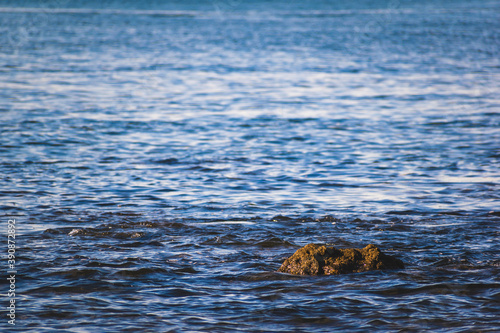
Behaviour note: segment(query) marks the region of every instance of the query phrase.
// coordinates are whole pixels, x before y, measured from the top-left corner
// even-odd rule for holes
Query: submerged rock
[[[369,271],[371,270],[404,268],[403,262],[395,257],[384,254],[375,245],[371,244],[362,249],[337,249],[333,247],[328,247],[315,244],[308,244],[298,250],[282,264],[278,271],[280,272],[299,275],[331,275]]]

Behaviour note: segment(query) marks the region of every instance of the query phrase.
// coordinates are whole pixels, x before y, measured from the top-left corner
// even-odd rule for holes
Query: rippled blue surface
[[[338,1],[306,2],[255,1],[169,2],[90,2],[61,0],[45,2],[0,2],[0,157],[2,228],[6,231],[7,219],[16,218],[18,229],[18,326],[29,332],[163,331],[346,332],[387,331],[499,331],[499,240],[500,76],[500,1],[362,1],[346,5]],[[408,264],[404,270],[321,277],[296,277],[276,272],[282,261],[299,247],[312,242],[359,248],[373,242]]]

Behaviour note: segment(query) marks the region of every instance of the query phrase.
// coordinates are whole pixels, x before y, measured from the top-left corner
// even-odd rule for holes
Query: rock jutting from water
[[[308,244],[298,250],[282,264],[278,271],[280,272],[298,275],[333,275],[383,269],[393,269],[404,268],[403,262],[395,257],[384,254],[375,245],[371,244],[361,249],[356,249],[352,248],[346,249],[338,249],[315,244]]]

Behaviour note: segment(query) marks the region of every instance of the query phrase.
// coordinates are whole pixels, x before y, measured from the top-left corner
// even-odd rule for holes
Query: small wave
[[[385,296],[396,295],[409,295],[426,293],[427,294],[452,294],[469,295],[471,296],[479,294],[489,290],[500,289],[500,284],[496,283],[470,283],[466,284],[450,283],[437,283],[413,288],[409,287],[395,287],[371,292]]]
[[[249,221],[241,220],[228,220],[226,221],[217,221],[199,222],[194,224],[199,225],[229,225],[233,224],[240,225],[253,225],[257,223]]]
[[[127,277],[140,277],[151,274],[161,273],[165,273],[169,272],[165,269],[161,268],[150,268],[142,267],[144,268],[134,269],[124,269],[117,271],[114,275],[122,276]]]
[[[199,15],[201,12],[193,11],[169,10],[144,10],[122,9],[104,9],[82,8],[20,8],[0,7],[0,13],[32,13],[55,14],[96,14],[119,15],[141,15],[167,17],[193,17]]]
[[[278,237],[272,237],[267,239],[263,241],[257,243],[256,245],[263,248],[283,247],[284,246],[293,247],[297,246],[289,242]]]
[[[63,276],[69,278],[93,278],[103,274],[103,272],[97,269],[84,268],[80,269],[79,268],[75,268],[75,269],[51,272],[45,275],[48,276]]]

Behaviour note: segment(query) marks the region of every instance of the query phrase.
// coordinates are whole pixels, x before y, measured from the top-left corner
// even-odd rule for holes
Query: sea
[[[1,289],[0,329],[4,332],[389,332],[500,332],[500,0],[362,0],[356,1],[236,0],[166,1],[0,0],[0,171]],[[341,248],[359,248],[372,244],[405,262],[405,268],[329,276],[298,276],[276,272],[284,260],[309,242]]]

